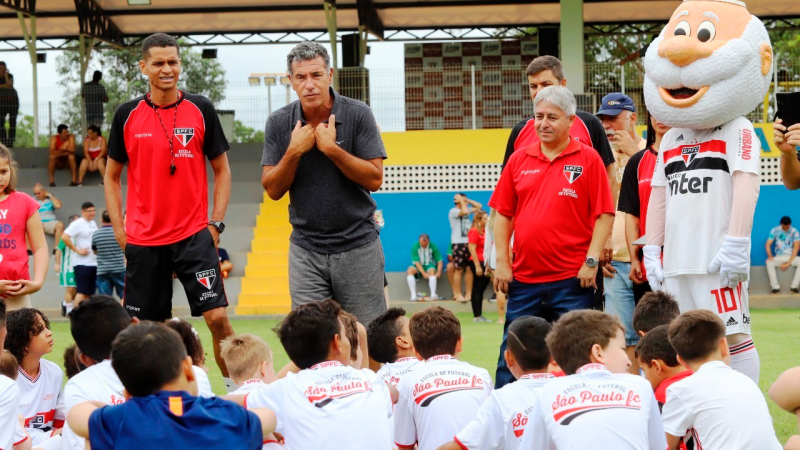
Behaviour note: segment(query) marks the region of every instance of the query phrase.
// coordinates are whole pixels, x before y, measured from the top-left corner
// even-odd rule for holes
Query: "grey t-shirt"
[[[329,254],[347,251],[367,244],[378,238],[378,232],[374,217],[376,205],[368,190],[348,179],[331,160],[315,147],[301,156],[294,180],[289,190],[290,199],[289,216],[293,229],[290,241],[302,247],[320,253]],[[332,111],[336,118],[336,144],[349,153],[364,160],[387,157],[373,114],[365,103],[342,96],[331,89],[334,100]],[[287,150],[290,143],[292,130],[299,119],[305,124],[300,102],[296,101],[270,114],[266,124],[262,166],[276,166]]]
[[[459,216],[460,208],[455,208],[455,207],[450,210],[448,214],[451,228],[451,244],[468,244],[468,234],[471,227],[471,222],[470,215]]]

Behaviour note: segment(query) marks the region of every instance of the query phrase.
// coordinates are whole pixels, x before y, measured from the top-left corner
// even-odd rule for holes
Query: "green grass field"
[[[752,326],[754,339],[761,358],[761,369],[760,386],[765,395],[770,385],[784,370],[800,364],[800,353],[796,346],[800,339],[800,310],[754,310],[752,314]],[[497,360],[499,343],[502,336],[502,325],[494,323],[486,324],[473,323],[471,314],[461,313],[457,315],[462,323],[462,332],[464,336],[464,351],[460,358],[473,364],[486,368],[493,375]],[[265,339],[273,349],[276,371],[289,361],[272,329],[277,325],[277,320],[234,320],[233,325],[238,334],[250,333],[258,335]],[[202,338],[206,351],[206,355],[210,369],[209,377],[215,392],[221,394],[225,392],[220,373],[214,362],[209,332],[202,321],[193,321],[195,327]],[[767,399],[773,418],[776,432],[781,442],[785,443],[789,436],[797,433],[797,421],[794,416],[779,409],[772,401]],[[47,358],[61,365],[63,350],[72,343],[68,323],[52,323],[55,340],[55,349]],[[486,316],[494,321],[497,317],[496,313],[487,313]]]

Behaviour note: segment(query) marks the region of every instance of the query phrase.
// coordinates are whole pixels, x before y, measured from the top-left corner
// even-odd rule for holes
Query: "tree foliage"
[[[234,120],[234,134],[232,142],[235,143],[259,143],[264,141],[264,130],[255,130],[255,129],[247,126],[242,122],[238,120]]]

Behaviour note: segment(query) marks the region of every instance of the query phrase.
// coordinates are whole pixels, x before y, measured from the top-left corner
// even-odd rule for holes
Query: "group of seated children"
[[[0,449],[107,449],[176,448],[290,450],[341,448],[351,450],[417,449],[422,450],[565,450],[595,448],[644,450],[720,448],[780,450],[766,402],[755,382],[726,365],[730,358],[723,321],[711,311],[697,310],[678,315],[677,303],[665,293],[650,293],[641,300],[634,315],[634,328],[642,337],[635,354],[646,377],[630,374],[623,325],[614,316],[594,310],[570,311],[551,326],[545,319],[527,316],[517,319],[508,327],[508,348],[502,356],[517,381],[494,391],[488,371],[457,359],[463,347],[460,323],[453,313],[437,305],[415,313],[409,320],[402,309],[390,309],[365,327],[331,300],[303,304],[287,315],[275,331],[291,362],[276,375],[269,346],[257,335],[232,336],[221,343],[221,354],[239,390],[221,398],[203,394],[202,384],[207,383],[202,346],[190,323],[180,320],[164,324],[132,320],[116,299],[96,295],[74,309],[69,320],[76,346],[65,351],[65,365],[71,378],[61,391],[61,370],[41,357],[52,350],[52,337],[46,317],[33,308],[8,314],[8,338],[2,339],[9,351],[0,358],[0,388]],[[797,372],[786,372],[771,394],[788,399],[778,405],[794,412],[800,404]],[[5,307],[0,301],[0,338],[6,333]],[[371,360],[384,365],[377,373],[365,368]]]

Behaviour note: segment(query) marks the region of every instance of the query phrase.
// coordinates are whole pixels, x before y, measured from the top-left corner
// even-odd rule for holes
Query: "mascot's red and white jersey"
[[[662,450],[668,447],[657,402],[652,388],[644,377],[628,374],[612,374],[603,364],[587,364],[577,370],[576,374],[552,379],[545,388],[539,391],[539,412],[531,414],[519,449],[541,449],[576,450],[599,449],[632,450]]]
[[[721,126],[711,129],[681,129],[675,128],[664,134],[651,186],[666,186],[666,219],[664,253],[664,275],[668,277],[686,274],[706,274],[708,266],[721,246],[729,228],[733,193],[732,174],[737,171],[759,174],[760,143],[751,123],[742,116]]]
[[[538,391],[555,377],[549,373],[536,373],[522,376],[519,380],[493,392],[480,408],[476,417],[460,432],[456,435],[455,439],[462,449],[473,450],[517,450],[520,446],[525,429],[531,417],[539,414],[538,401]]]
[[[398,386],[399,397],[395,413],[395,442],[398,447],[412,447],[417,442],[420,450],[434,450],[440,446],[453,440],[453,437],[475,418],[480,407],[493,390],[492,379],[486,370],[458,360],[450,355],[438,355],[430,358],[403,377]]]
[[[54,428],[59,428],[63,427],[66,415],[63,392],[62,391],[63,373],[60,366],[41,358],[39,373],[36,378],[32,378],[20,367],[16,382],[21,394],[19,412],[25,419],[25,427],[33,439],[38,442],[37,437],[41,434],[48,433]]]

